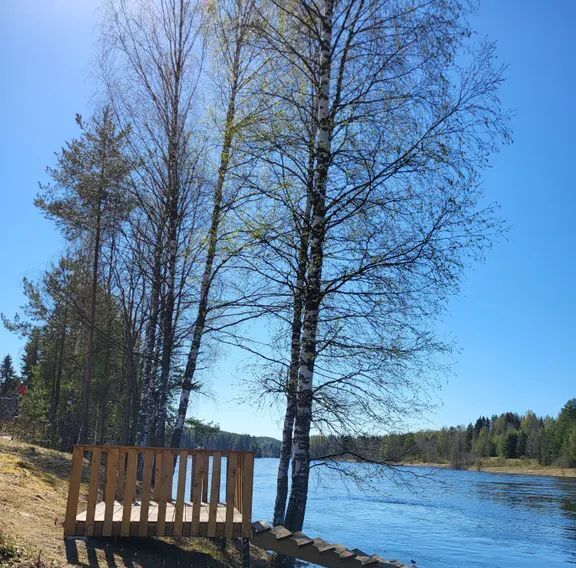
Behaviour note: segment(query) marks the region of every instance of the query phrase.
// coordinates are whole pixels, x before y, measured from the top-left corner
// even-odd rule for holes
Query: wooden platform
[[[72,467],[64,528],[65,536],[141,536],[169,536],[250,537],[254,452],[219,451],[183,449],[77,445],[73,450]]]
[[[158,521],[159,503],[151,500],[149,504],[147,523],[143,523],[141,502],[137,501],[130,508],[130,515],[129,534],[122,535],[122,524],[124,516],[124,507],[122,502],[114,501],[113,515],[111,522],[111,536],[156,536],[159,528]],[[161,532],[162,536],[174,536],[175,532],[176,508],[176,501],[166,502],[166,508],[163,528]],[[184,502],[181,529],[176,530],[182,536],[189,536],[193,534],[192,528],[194,504],[190,502]],[[104,531],[106,503],[100,502],[95,506],[93,536],[102,536]],[[215,536],[220,537],[225,536],[226,516],[226,504],[220,502],[216,508],[216,519],[214,524]],[[200,503],[199,529],[195,534],[202,536],[209,536],[209,503]],[[232,536],[239,538],[242,534],[242,514],[234,507]],[[76,516],[75,534],[85,534],[87,512],[83,512]]]

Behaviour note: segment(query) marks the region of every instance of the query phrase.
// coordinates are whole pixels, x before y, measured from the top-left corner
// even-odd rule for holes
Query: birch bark
[[[311,197],[314,181],[315,156],[314,151],[316,129],[314,124],[311,129],[311,136],[309,146],[307,193],[303,226],[297,258],[297,276],[293,299],[293,313],[291,327],[291,344],[289,374],[286,396],[286,408],[283,427],[282,442],[277,477],[277,489],[273,517],[274,525],[284,524],[288,491],[289,465],[292,456],[294,424],[297,408],[298,374],[301,350],[302,317],[306,280],[306,272],[309,255],[310,221],[311,209]]]
[[[318,99],[318,128],[316,146],[317,163],[316,168],[316,179],[312,196],[312,219],[310,231],[310,260],[304,304],[297,404],[293,439],[292,482],[285,523],[290,530],[295,531],[302,529],[305,514],[308,490],[310,463],[310,429],[312,417],[312,394],[319,310],[321,299],[321,286],[325,229],[327,183],[331,152],[330,93],[332,33],[334,0],[324,0],[322,8],[321,23],[322,30],[320,48]]]

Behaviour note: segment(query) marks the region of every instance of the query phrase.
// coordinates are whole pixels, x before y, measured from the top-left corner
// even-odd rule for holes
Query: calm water
[[[509,568],[552,567],[576,564],[576,480],[418,468],[404,469],[412,487],[403,486],[386,479],[376,481],[377,491],[363,492],[354,486],[344,483],[336,473],[319,468],[320,472],[312,480],[305,530],[309,534],[392,559],[396,558],[408,563],[413,559],[419,568],[475,567],[492,568],[500,566]],[[256,459],[253,519],[270,519],[274,500],[277,459]],[[369,465],[345,464],[348,468],[371,472]],[[415,472],[429,476],[424,479],[414,479]]]

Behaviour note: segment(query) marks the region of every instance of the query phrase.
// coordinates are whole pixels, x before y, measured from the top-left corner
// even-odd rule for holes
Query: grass
[[[223,548],[214,540],[201,538],[191,539],[148,538],[144,539],[123,538],[109,539],[100,538],[64,539],[62,525],[66,504],[71,455],[29,444],[0,438],[0,567],[43,568],[75,565],[87,567],[166,568],[173,566],[193,566],[197,568],[227,568],[240,565],[240,552],[233,541]],[[255,567],[265,567],[270,565],[270,558],[265,552],[252,549],[252,562]]]
[[[416,466],[435,467],[454,469],[464,469],[472,471],[483,471],[493,473],[500,473],[524,475],[531,475],[574,478],[576,475],[576,468],[567,468],[555,466],[545,466],[538,464],[537,460],[525,458],[517,459],[507,459],[499,457],[491,457],[489,458],[478,458],[473,465],[456,468],[447,463],[437,463],[415,462],[407,463],[406,465]]]
[[[488,472],[530,475],[550,476],[557,477],[576,477],[576,469],[551,466],[545,466],[538,464],[537,460],[524,458],[522,459],[508,459],[494,457],[490,458],[480,458],[475,465],[470,468]]]

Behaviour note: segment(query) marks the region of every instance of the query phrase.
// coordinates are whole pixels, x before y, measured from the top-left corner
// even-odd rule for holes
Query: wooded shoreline
[[[455,467],[447,463],[431,463],[419,462],[403,463],[402,466],[411,467],[422,467],[482,472],[491,473],[521,475],[529,475],[549,477],[576,478],[576,468],[567,468],[552,466],[543,466],[533,463],[533,460],[506,460],[502,463],[496,460],[483,460],[482,462],[468,466],[459,467]]]

